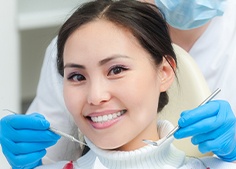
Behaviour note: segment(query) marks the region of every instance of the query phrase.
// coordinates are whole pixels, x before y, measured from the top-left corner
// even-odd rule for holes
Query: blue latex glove
[[[33,168],[42,164],[42,158],[46,153],[45,149],[55,144],[60,137],[56,134],[48,130],[50,125],[48,121],[40,114],[35,113],[30,115],[9,115],[1,119],[0,124],[0,141],[2,148],[2,150],[12,168],[15,169],[29,169]]]
[[[236,160],[236,119],[232,110],[228,102],[220,100],[211,101],[204,105],[188,111],[184,111],[181,115],[181,117],[178,122],[180,129],[173,135],[178,139],[187,137],[192,136],[191,140],[194,145],[198,145],[200,152],[204,153],[208,152],[212,152],[225,161],[232,161]]]

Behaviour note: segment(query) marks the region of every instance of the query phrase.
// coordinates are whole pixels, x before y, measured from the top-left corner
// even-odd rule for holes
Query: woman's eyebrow
[[[100,61],[99,61],[98,65],[101,66],[107,63],[112,60],[119,58],[131,58],[125,55],[111,55],[113,56],[104,59]],[[85,69],[85,66],[83,65],[72,63],[68,63],[64,66],[64,70],[66,68],[76,68]]]
[[[131,58],[125,55],[112,55],[112,56],[104,59],[100,61],[99,62],[99,66],[101,66],[107,63],[112,60],[119,58]]]
[[[67,63],[64,67],[64,69],[67,68],[78,68],[85,69],[85,66],[78,64],[71,63]]]

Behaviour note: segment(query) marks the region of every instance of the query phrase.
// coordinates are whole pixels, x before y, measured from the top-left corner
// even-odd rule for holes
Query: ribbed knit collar
[[[172,137],[171,137],[164,143],[161,146],[157,147],[151,145],[147,145],[139,149],[132,151],[111,151],[103,150],[95,146],[89,139],[85,138],[86,141],[91,150],[94,154],[96,157],[97,155],[94,166],[98,166],[96,165],[103,166],[104,168],[115,169],[128,169],[133,168],[137,169],[139,168],[156,169],[161,168],[159,169],[170,168],[178,168],[184,164],[185,162],[185,153],[175,148],[171,143],[172,143],[174,138]],[[172,129],[172,125],[167,122],[164,122],[164,128],[163,125],[163,121],[162,123],[161,128],[157,129],[162,133],[168,133],[168,130]],[[171,127],[169,126],[167,125],[171,125]],[[156,142],[160,142],[160,140]]]

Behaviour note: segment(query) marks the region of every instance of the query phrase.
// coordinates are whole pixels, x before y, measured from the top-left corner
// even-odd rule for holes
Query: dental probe
[[[52,127],[50,127],[49,130],[59,135],[69,139],[73,142],[78,142],[76,143],[82,144],[86,146],[87,146],[87,144],[81,141],[80,141],[74,137],[57,129]]]
[[[169,138],[180,128],[178,124],[177,126],[168,133],[163,139],[160,143],[157,143],[151,140],[143,139],[143,142],[147,144],[150,144],[154,146],[159,146],[163,143]],[[221,90],[219,87],[218,89],[217,89],[208,97],[197,107],[204,105],[205,104],[214,98]]]
[[[87,146],[87,144],[81,141],[80,141],[74,137],[68,134],[57,129],[53,127],[49,127],[51,128],[47,129],[61,136],[69,139],[73,142],[78,142],[76,143],[82,144],[86,146]],[[7,109],[3,109],[3,111],[7,111],[12,113],[16,115],[19,114],[11,110]]]

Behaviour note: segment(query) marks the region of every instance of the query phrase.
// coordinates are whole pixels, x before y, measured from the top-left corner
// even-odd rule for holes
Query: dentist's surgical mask
[[[213,18],[217,16],[221,16],[223,15],[226,2],[226,0],[155,0],[157,7],[159,7],[164,14],[167,22],[173,27],[182,30],[186,30],[196,28],[201,26],[205,24],[211,20]]]

